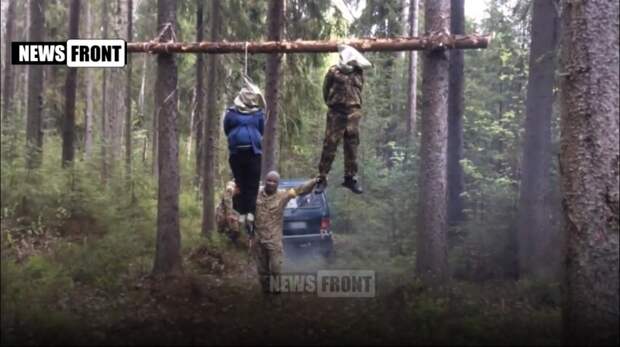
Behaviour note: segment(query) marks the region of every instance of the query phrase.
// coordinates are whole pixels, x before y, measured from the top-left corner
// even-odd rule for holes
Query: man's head
[[[274,194],[277,190],[279,185],[280,175],[275,171],[271,171],[266,174],[265,179],[265,187],[264,189],[267,194],[270,195]]]
[[[245,113],[251,113],[256,111],[265,105],[265,101],[259,88],[250,81],[249,78],[244,76],[243,79],[243,86],[234,100],[234,104],[238,111]]]
[[[373,65],[358,51],[354,48],[350,46],[346,45],[338,45],[339,55],[339,68],[345,72],[348,71],[352,71],[354,67],[362,69],[367,69]]]

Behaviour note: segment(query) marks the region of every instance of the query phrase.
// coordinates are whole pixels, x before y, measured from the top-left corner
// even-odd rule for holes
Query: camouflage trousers
[[[257,266],[257,270],[261,287],[263,293],[267,293],[271,292],[270,281],[270,276],[278,276],[282,273],[283,255],[283,248],[271,245],[267,245],[257,241],[254,247],[254,254]]]
[[[345,176],[355,176],[358,170],[357,159],[357,150],[359,143],[359,125],[362,114],[360,108],[354,108],[341,111],[330,108],[327,113],[327,119],[324,139],[322,153],[319,165],[319,173],[325,176],[329,173],[332,163],[335,158],[338,146],[342,138],[343,140],[344,164],[344,172]]]

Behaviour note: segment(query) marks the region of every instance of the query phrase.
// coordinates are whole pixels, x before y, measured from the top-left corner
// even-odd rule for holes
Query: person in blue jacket
[[[245,85],[234,100],[234,105],[227,110],[224,120],[224,131],[227,137],[229,152],[229,162],[236,184],[239,188],[239,193],[233,198],[233,207],[240,215],[243,220],[246,214],[249,222],[251,222],[256,209],[256,200],[258,192],[261,171],[262,139],[264,128],[264,113],[260,103],[265,104],[260,90],[245,78]]]

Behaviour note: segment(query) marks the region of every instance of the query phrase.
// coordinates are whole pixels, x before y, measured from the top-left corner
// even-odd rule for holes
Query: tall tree
[[[5,43],[5,51],[4,70],[3,75],[4,77],[2,97],[3,104],[2,105],[2,125],[12,114],[13,81],[13,74],[11,62],[11,44],[13,36],[15,9],[15,0],[9,0],[6,16]]]
[[[42,126],[43,88],[43,65],[28,65],[28,78],[27,87],[28,91],[27,104],[27,130],[26,134],[27,144],[27,164],[28,168],[35,168],[40,166],[43,138]],[[30,0],[29,5],[30,20],[29,23],[29,41],[44,41],[44,36],[45,18],[44,14],[45,6],[45,1]]]
[[[408,85],[407,94],[408,98],[407,109],[407,133],[410,139],[415,139],[416,127],[417,99],[417,51],[410,51],[408,58]],[[416,37],[418,34],[418,24],[419,0],[409,0],[409,16],[408,20],[409,26],[409,37]]]
[[[451,49],[449,59],[450,59],[449,82],[448,109],[448,150],[447,154],[448,200],[447,218],[449,224],[456,224],[463,219],[463,203],[461,195],[463,191],[464,183],[463,170],[460,163],[463,153],[463,133],[464,89],[464,72],[463,67],[464,61],[463,50]],[[458,34],[464,34],[464,27],[465,23],[464,12],[464,0],[451,0],[451,32],[453,35]]]
[[[207,108],[204,132],[204,153],[203,196],[203,216],[202,231],[206,235],[215,230],[215,202],[214,191],[216,168],[217,148],[216,144],[219,115],[217,107],[218,80],[217,78],[218,72],[219,56],[215,54],[209,55],[207,70]],[[221,26],[221,5],[219,0],[211,0],[211,11],[209,15],[211,21],[210,26],[210,41],[219,41]]]
[[[126,174],[128,178],[131,178],[132,164],[132,128],[131,85],[132,71],[131,54],[127,54],[127,59],[126,81],[125,102],[126,110],[125,125],[125,158]],[[127,0],[127,41],[130,42],[133,40],[133,0]]]
[[[423,97],[421,121],[420,173],[419,180],[420,194],[417,220],[416,265],[416,272],[423,282],[431,285],[440,284],[446,280],[448,275],[446,232],[446,169],[447,129],[447,109],[449,70],[448,52],[441,49],[424,51],[423,58],[423,70],[422,91]],[[429,33],[441,33],[449,31],[450,19],[450,4],[448,0],[439,0],[425,2],[425,30]]]
[[[122,151],[124,123],[126,117],[127,101],[125,95],[126,91],[127,73],[121,69],[110,69],[107,73],[107,90],[103,90],[107,94],[106,121],[106,131],[107,157],[110,173],[113,172],[117,162],[123,155]],[[109,1],[111,8],[111,18],[115,19],[109,23],[109,34],[111,38],[124,38],[127,34],[127,11],[126,0]]]
[[[203,79],[204,73],[204,54],[198,54],[196,64],[196,73],[195,100],[194,127],[191,131],[195,131],[196,145],[196,175],[199,181],[202,176],[203,170],[202,164],[203,162],[203,152],[204,148],[203,141],[204,121],[203,123],[204,105],[204,83]],[[196,22],[196,41],[199,42],[203,41],[204,35],[203,14],[204,0],[196,0],[197,9],[196,13],[197,17]]]
[[[66,79],[65,92],[65,109],[63,129],[62,165],[64,167],[73,163],[75,148],[74,149],[75,118],[75,110],[77,75],[77,68],[69,68]],[[77,39],[79,36],[79,22],[80,0],[71,0],[70,4],[69,27],[68,37],[71,39]]]
[[[94,101],[93,95],[94,89],[94,69],[86,69],[85,73],[86,95],[85,102],[86,106],[85,115],[84,152],[85,159],[90,159],[92,152],[94,123],[93,125]],[[94,38],[93,27],[94,29],[93,19],[92,6],[90,1],[85,1],[85,9],[86,19],[85,24],[86,38]]]
[[[156,116],[159,120],[158,158],[159,162],[157,232],[156,253],[153,274],[169,274],[182,271],[181,238],[179,227],[179,185],[180,187],[177,129],[177,68],[174,55],[169,53],[162,53],[157,55],[157,77],[155,91]],[[176,0],[158,0],[158,32],[162,33],[159,41],[171,41],[177,28],[176,17]]]
[[[525,129],[522,161],[518,228],[518,259],[520,276],[541,274],[545,268],[546,249],[549,245],[551,232],[550,213],[550,169],[552,160],[551,155],[551,123],[555,66],[555,51],[557,40],[558,14],[555,1],[543,0],[533,1],[528,86],[526,100]]]
[[[561,24],[562,33],[560,102],[561,112],[561,142],[560,163],[566,240],[566,292],[564,312],[564,328],[565,342],[577,345],[617,345],[619,341],[619,210],[619,100],[619,5],[618,1],[596,0],[577,2],[564,0]]]
[[[263,141],[262,177],[269,171],[278,169],[279,155],[278,111],[280,103],[279,94],[282,54],[271,54],[267,57],[265,99],[266,99],[266,116],[265,133]],[[283,28],[284,8],[284,0],[269,0],[269,4],[267,22],[268,29],[267,38],[270,41],[277,41],[281,40]]]
[[[103,69],[102,74],[102,86],[101,93],[102,97],[101,116],[101,142],[102,178],[103,182],[107,182],[107,180],[109,173],[108,147],[109,137],[107,126],[108,123],[107,118],[107,82],[108,78],[107,69]],[[108,39],[108,1],[102,1],[103,12],[102,17],[102,33],[103,39]]]

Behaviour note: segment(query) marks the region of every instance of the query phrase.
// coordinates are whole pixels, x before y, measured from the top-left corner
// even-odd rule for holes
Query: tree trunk
[[[106,184],[109,176],[108,142],[109,136],[107,126],[107,75],[107,69],[104,68],[102,72],[102,86],[101,93],[102,97],[101,118],[101,149],[102,171],[102,181]],[[103,9],[102,22],[103,32],[102,39],[108,39],[108,1],[103,1],[102,4]]]
[[[564,343],[579,345],[617,345],[619,341],[619,199],[619,45],[619,5],[618,1],[596,0],[577,2],[564,0],[561,24],[562,35],[560,100],[561,114],[561,144],[560,161],[566,241],[566,291],[564,313]]]
[[[277,170],[279,159],[279,139],[278,128],[279,94],[282,54],[272,54],[267,57],[266,70],[266,86],[265,90],[266,110],[266,118],[263,142],[262,169],[262,178],[268,172],[272,170]],[[269,0],[268,20],[268,39],[272,41],[277,41],[281,40],[283,26],[284,8],[284,0]]]
[[[317,53],[338,52],[338,44],[348,44],[361,52],[386,51],[431,50],[439,48],[466,49],[477,49],[486,48],[491,40],[490,36],[468,35],[458,35],[454,36],[439,34],[422,37],[390,38],[381,39],[373,38],[348,39],[329,41],[282,41],[248,42],[247,51],[251,54],[261,53],[265,54],[284,53]],[[162,52],[193,53],[227,54],[234,53],[244,53],[246,41],[241,42],[207,42],[189,43],[185,42],[171,43],[143,42],[127,43],[127,49],[129,53],[145,52],[156,53]]]
[[[84,150],[85,158],[90,159],[92,155],[93,135],[93,123],[94,101],[93,97],[94,81],[94,69],[86,69],[85,73],[86,75],[86,98],[85,102],[86,104],[85,121]],[[92,19],[92,6],[89,0],[85,2],[86,12],[86,21],[85,25],[86,29],[86,38],[94,38],[93,31],[94,26]]]
[[[127,108],[125,95],[126,91],[127,76],[126,72],[121,69],[109,69],[107,72],[107,98],[108,104],[106,108],[107,112],[106,119],[106,126],[108,162],[110,173],[114,172],[118,160],[122,158],[122,150],[124,126],[123,126]],[[110,33],[110,38],[124,38],[127,33],[126,23],[127,17],[127,8],[125,4],[126,0],[109,1],[112,7],[111,18],[114,18],[109,27]]]
[[[448,276],[446,233],[446,170],[447,128],[447,107],[449,70],[448,52],[444,50],[432,50],[424,53],[422,89],[423,99],[421,121],[420,175],[419,182],[420,191],[417,221],[417,233],[416,272],[423,282],[429,285],[437,285],[446,281]],[[425,32],[448,32],[450,23],[450,4],[448,0],[426,1],[425,8]]]
[[[205,147],[204,171],[203,180],[203,215],[202,232],[206,235],[215,230],[215,202],[214,191],[216,168],[216,153],[217,149],[216,142],[217,135],[216,132],[219,119],[219,114],[217,104],[218,81],[217,76],[219,56],[213,55],[209,57],[207,69],[207,109],[204,133]],[[220,0],[211,0],[211,11],[210,15],[211,21],[210,39],[214,41],[218,40],[221,27]]]
[[[204,54],[198,54],[196,64],[196,90],[195,88],[196,101],[194,119],[194,127],[196,142],[196,172],[197,182],[201,181],[203,170],[203,157],[204,147],[203,140],[204,124],[203,120],[204,108]],[[197,0],[197,11],[196,34],[197,41],[202,41],[204,32],[203,17],[204,0]]]
[[[2,114],[1,123],[4,127],[8,117],[14,116],[12,110],[13,84],[13,74],[11,62],[11,43],[13,39],[13,35],[15,11],[15,4],[16,0],[9,0],[6,16],[5,47],[5,59],[3,77],[4,75],[4,80],[2,96]]]
[[[407,109],[407,133],[411,141],[415,143],[416,125],[417,101],[417,52],[413,51],[409,52],[408,71],[408,87],[407,94],[408,98]],[[418,18],[419,0],[410,0],[409,13],[409,36],[414,37],[418,36]]]
[[[126,109],[125,126],[125,157],[126,175],[129,181],[131,179],[132,167],[132,123],[131,91],[131,80],[132,72],[131,55],[127,55],[126,76],[126,81],[125,104]],[[127,41],[131,41],[133,37],[133,21],[132,17],[133,11],[133,0],[127,0]]]
[[[553,0],[536,0],[533,4],[529,68],[522,164],[518,224],[518,259],[520,276],[532,275],[536,276],[543,275],[544,270],[548,270],[548,259],[551,231],[549,197],[550,192],[551,142],[551,120],[554,97],[553,93],[555,66],[555,51],[557,40],[558,14]]]
[[[463,202],[461,196],[463,190],[464,182],[463,171],[460,162],[462,158],[463,148],[463,135],[464,87],[464,69],[463,71],[464,58],[462,50],[450,50],[450,57],[448,111],[448,149],[447,156],[448,198],[447,219],[449,224],[454,225],[463,220]],[[464,13],[464,0],[451,0],[451,34],[463,34],[465,22]]]
[[[77,68],[68,68],[65,89],[65,111],[63,129],[62,165],[64,167],[72,164],[74,157],[75,147],[74,149],[75,123],[75,110],[77,75]],[[79,22],[80,0],[71,0],[70,5],[69,31],[68,35],[69,39],[77,39],[79,36]]]
[[[36,168],[40,166],[41,162],[43,135],[42,129],[43,87],[43,65],[28,65],[28,86],[27,109],[27,156],[27,168]],[[45,2],[41,1],[30,0],[29,5],[30,20],[29,23],[29,41],[44,41],[44,34],[45,18],[44,14]]]
[[[158,152],[159,166],[157,232],[156,254],[154,263],[153,274],[172,274],[182,271],[181,238],[179,227],[179,190],[180,180],[179,175],[177,127],[177,68],[174,55],[162,53],[157,56],[157,78],[155,92],[156,115],[159,119],[159,141]],[[158,0],[158,33],[163,31],[162,40],[171,40],[176,29],[176,0]]]

